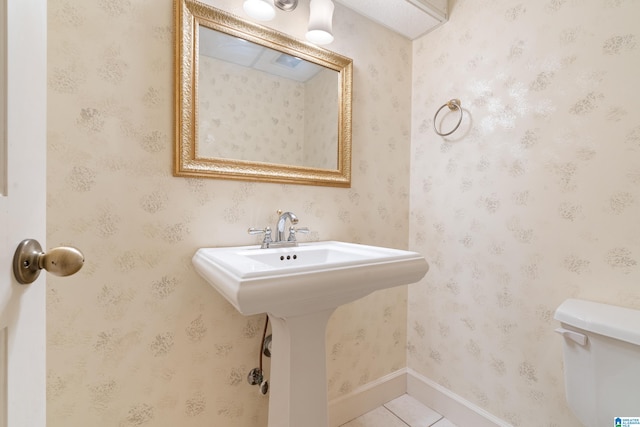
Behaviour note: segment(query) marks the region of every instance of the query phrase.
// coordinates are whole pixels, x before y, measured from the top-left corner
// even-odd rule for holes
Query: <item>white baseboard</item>
[[[362,386],[345,395],[330,401],[328,409],[329,427],[337,427],[366,413],[406,393],[407,382],[406,377],[406,369],[401,369]]]
[[[512,425],[498,418],[481,408],[433,381],[425,377],[411,369],[407,369],[407,393],[417,400],[440,414],[459,427],[513,427]]]
[[[508,423],[503,421],[451,391],[409,368],[404,368],[358,388],[346,395],[330,401],[328,410],[329,422],[329,427],[337,427],[370,411],[406,393],[428,407],[439,413],[459,427],[513,427]]]

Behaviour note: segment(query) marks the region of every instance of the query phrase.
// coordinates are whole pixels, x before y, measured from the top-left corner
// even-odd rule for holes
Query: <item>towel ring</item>
[[[443,136],[447,136],[451,134],[457,130],[461,123],[463,115],[463,110],[462,112],[461,104],[459,99],[452,99],[446,103],[439,108],[436,112],[434,116],[433,121],[434,130],[438,135]],[[437,129],[436,124],[436,119],[441,110],[447,106],[451,111],[459,110],[460,114],[458,121],[454,128],[450,131],[446,133],[441,132]]]

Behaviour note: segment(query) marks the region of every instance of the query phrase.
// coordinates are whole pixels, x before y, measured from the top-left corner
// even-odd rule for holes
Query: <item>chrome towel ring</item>
[[[452,99],[446,103],[439,108],[436,112],[434,116],[433,121],[434,130],[438,135],[443,136],[447,136],[451,134],[457,130],[461,123],[463,115],[463,112],[461,107],[461,103],[459,99]],[[450,131],[445,133],[439,131],[436,125],[436,119],[441,110],[446,107],[447,107],[452,111],[458,110],[460,114],[458,121],[454,128]]]

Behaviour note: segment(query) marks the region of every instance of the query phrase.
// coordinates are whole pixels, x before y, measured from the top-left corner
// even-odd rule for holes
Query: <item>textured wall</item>
[[[453,1],[450,22],[414,43],[413,77],[410,247],[424,253],[432,268],[421,284],[410,286],[408,320],[408,365],[515,426],[580,426],[565,404],[561,360],[561,340],[552,330],[558,325],[553,319],[554,310],[568,296],[640,308],[640,88],[637,80],[640,73],[640,2],[632,0],[542,1]],[[459,97],[465,110],[462,127],[448,138],[437,137],[432,128],[432,116],[444,102]],[[442,114],[448,131],[454,116]]]
[[[347,189],[181,178],[172,177],[173,127],[173,6],[171,0],[50,0],[49,11],[48,245],[71,244],[83,249],[87,262],[81,273],[67,279],[48,277],[48,423],[49,427],[90,426],[213,426],[254,427],[266,424],[267,400],[244,380],[249,369],[256,366],[263,316],[242,317],[194,272],[189,260],[198,247],[254,243],[255,239],[246,234],[247,227],[273,225],[278,207],[298,213],[301,226],[311,227],[315,239],[335,239],[406,248],[409,225],[408,168],[410,128],[411,48],[410,42],[336,5],[335,40],[330,49],[354,59],[353,188]],[[406,365],[406,287],[375,294],[338,310],[330,322],[327,341],[330,398],[338,396]],[[288,20],[305,18],[303,11],[274,22],[302,39],[305,25]],[[216,5],[238,12],[241,1],[216,1]]]

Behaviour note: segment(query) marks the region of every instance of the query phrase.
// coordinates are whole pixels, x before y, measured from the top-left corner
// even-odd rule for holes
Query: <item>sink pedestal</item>
[[[326,366],[326,326],[334,308],[313,313],[290,317],[285,319],[269,314],[272,331],[272,348],[268,427],[328,427],[327,408],[328,404]]]

